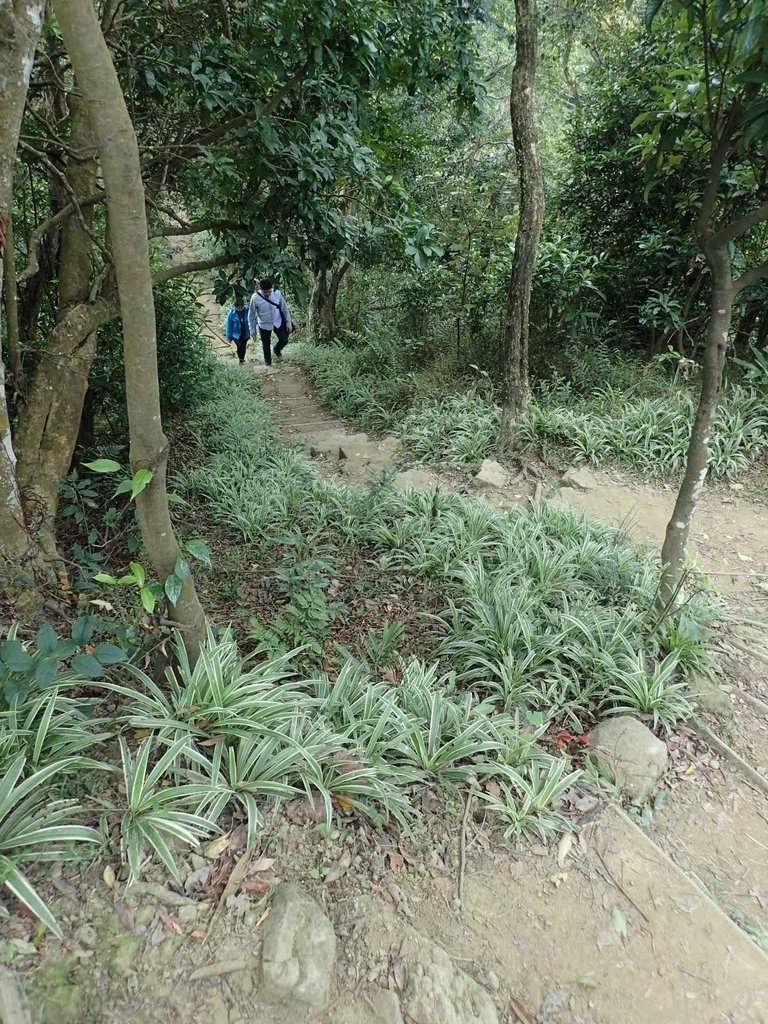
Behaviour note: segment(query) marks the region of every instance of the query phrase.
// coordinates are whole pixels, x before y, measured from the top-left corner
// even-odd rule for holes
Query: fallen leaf
[[[107,865],[104,869],[102,877],[105,884],[109,889],[113,889],[115,884],[115,873],[111,865]]]
[[[558,845],[557,856],[558,865],[562,866],[563,865],[571,850],[573,845],[573,834],[567,831],[561,838]]]
[[[522,1024],[535,1024],[534,1018],[529,1014],[526,1011],[518,1001],[513,997],[511,997],[511,1008],[518,1020]]]
[[[211,859],[218,859],[228,848],[232,839],[228,833],[209,841],[203,848],[203,853],[206,858]]]
[[[351,810],[353,808],[353,804],[351,802],[340,796],[335,796],[334,800],[341,809],[345,811]]]
[[[352,859],[352,855],[350,850],[345,850],[335,865],[330,868],[324,879],[326,884],[330,884],[336,881],[344,875],[350,866]]]
[[[269,870],[275,862],[275,858],[261,857],[251,865],[251,870],[257,872],[263,872]]]
[[[568,876],[568,872],[562,872],[556,874],[551,877],[551,880],[554,884],[557,889],[567,880]]]
[[[157,905],[156,912],[158,917],[162,923],[164,929],[169,932],[174,932],[177,934],[182,934],[182,930],[180,921],[166,910],[162,905]]]
[[[581,975],[577,980],[578,984],[584,987],[591,988],[596,988],[597,984],[596,980],[590,975]]]
[[[619,937],[626,939],[628,934],[626,920],[622,912],[618,907],[614,907],[611,917],[613,929]]]
[[[398,870],[402,868],[404,864],[404,858],[400,853],[390,852],[387,855],[389,862],[389,866],[391,870]]]
[[[207,934],[204,930],[200,929],[195,929],[190,933],[190,937],[200,940],[204,940],[207,938]]]

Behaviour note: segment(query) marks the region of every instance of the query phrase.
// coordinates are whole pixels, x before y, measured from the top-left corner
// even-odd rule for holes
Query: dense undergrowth
[[[685,384],[673,385],[656,366],[625,361],[608,374],[594,352],[575,380],[565,381],[559,374],[539,386],[518,435],[519,453],[534,452],[576,463],[615,464],[654,478],[677,476],[683,471],[695,413],[694,393]],[[387,347],[378,337],[358,348],[302,346],[295,356],[312,380],[324,402],[339,415],[359,423],[364,429],[390,431],[400,438],[405,449],[416,459],[436,463],[446,459],[473,464],[495,454],[501,413],[486,376],[451,380],[448,388],[436,388],[437,398],[425,398],[430,371],[412,371],[396,345],[389,345],[390,360],[382,356]],[[713,477],[730,478],[746,469],[768,446],[768,396],[763,389],[736,385],[728,388],[720,404],[710,446],[710,471]]]
[[[99,683],[70,672],[49,687],[34,686],[10,700],[0,716],[0,771],[7,773],[0,795],[0,861],[6,886],[55,928],[22,872],[25,862],[74,854],[77,840],[106,849],[116,840],[129,877],[137,877],[150,851],[176,872],[175,843],[194,845],[241,815],[254,837],[269,806],[302,793],[322,803],[327,815],[357,813],[379,824],[408,825],[425,784],[444,792],[472,783],[507,835],[529,831],[545,837],[567,826],[558,809],[559,798],[581,775],[568,756],[548,752],[546,737],[564,724],[577,733],[602,715],[632,711],[667,729],[693,709],[684,675],[709,668],[699,606],[659,624],[655,617],[656,571],[618,532],[548,504],[499,515],[483,503],[448,494],[395,491],[382,479],[363,492],[320,478],[300,452],[282,448],[254,378],[220,364],[182,444],[186,462],[173,484],[189,503],[184,514],[197,530],[226,537],[244,564],[272,559],[287,582],[279,619],[261,622],[244,659],[229,630],[214,632],[196,668],[189,666],[182,649],[158,681],[134,665],[121,666]],[[431,664],[411,656],[396,622],[380,623],[380,631],[329,671],[312,644],[318,615],[333,637],[332,597],[328,582],[337,561],[352,553],[405,592],[417,583],[435,595],[437,646]],[[104,695],[113,702],[107,722]]]

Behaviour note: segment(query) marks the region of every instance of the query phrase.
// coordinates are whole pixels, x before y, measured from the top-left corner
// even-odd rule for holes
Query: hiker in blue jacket
[[[288,342],[288,336],[293,330],[291,316],[284,298],[279,290],[273,288],[273,282],[268,277],[259,281],[259,289],[253,293],[249,304],[248,319],[251,338],[255,340],[257,327],[261,337],[265,366],[271,367],[272,363],[271,337],[273,329],[279,340],[274,349],[275,358],[280,362],[283,349]]]
[[[227,341],[235,344],[240,364],[244,363],[249,334],[248,321],[243,299],[237,296],[234,305],[228,315],[226,325],[226,335]]]

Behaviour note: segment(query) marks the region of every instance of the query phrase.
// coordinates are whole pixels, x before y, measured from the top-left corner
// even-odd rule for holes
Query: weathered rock
[[[438,484],[437,480],[433,475],[426,471],[417,469],[412,469],[396,474],[392,482],[394,488],[400,490],[411,488],[422,491],[430,490]]]
[[[589,470],[583,467],[569,467],[560,479],[560,484],[565,487],[570,487],[579,490],[586,491],[595,489],[599,483]]]
[[[459,968],[455,967],[447,953],[439,946],[415,932],[410,932],[408,939],[400,946],[400,954],[407,973],[401,1002],[405,1012],[420,1024],[498,1024],[498,1017],[492,1000],[480,985]]]
[[[482,463],[478,471],[473,480],[474,484],[479,487],[489,487],[501,489],[508,485],[508,475],[505,469],[495,460],[486,459]]]
[[[721,688],[706,677],[702,675],[689,677],[689,687],[696,697],[698,703],[702,708],[715,714],[722,718],[733,718],[733,705],[730,697]]]
[[[395,993],[387,989],[377,988],[369,999],[375,1012],[370,1024],[404,1024],[401,1012],[399,999]]]
[[[334,963],[336,940],[332,925],[316,901],[299,886],[283,882],[276,888],[270,914],[265,923],[262,950],[262,971],[259,997],[266,1002],[279,1002],[293,1000],[312,1006],[322,1006],[328,1002],[332,968]]]
[[[5,967],[0,967],[0,1024],[31,1024],[32,1017],[20,983],[14,973]],[[382,1018],[382,1024],[386,1024],[387,1018]]]
[[[600,722],[590,733],[590,749],[609,769],[614,775],[621,778],[623,791],[634,800],[643,801],[650,795],[667,766],[667,748],[644,724],[631,716],[620,716]]]

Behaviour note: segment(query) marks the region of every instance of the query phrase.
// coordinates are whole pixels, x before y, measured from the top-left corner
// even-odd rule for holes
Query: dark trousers
[[[248,341],[248,334],[244,333],[239,339],[233,339],[236,346],[238,357],[241,364],[245,361],[246,349]]]
[[[284,347],[287,345],[289,337],[286,324],[282,323],[279,327],[271,329],[259,328],[262,343],[265,365],[270,366],[272,357],[271,342],[272,329],[278,338],[278,342],[273,350],[276,357],[280,356]]]

